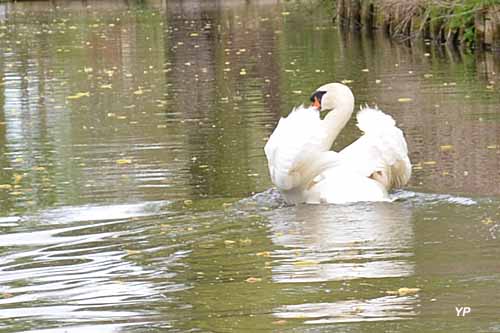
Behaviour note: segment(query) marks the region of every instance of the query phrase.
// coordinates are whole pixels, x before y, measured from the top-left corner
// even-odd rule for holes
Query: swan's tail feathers
[[[402,187],[407,184],[411,176],[411,169],[412,171],[411,163],[407,155],[403,159],[398,160],[390,167],[391,181],[390,188],[398,188]]]
[[[377,108],[365,106],[357,114],[358,127],[364,132],[363,136],[352,144],[340,152],[340,157],[345,165],[348,165],[358,172],[379,182],[388,190],[394,187],[401,187],[407,184],[411,175],[411,164],[408,155],[407,144],[402,131],[397,127],[394,119]]]
[[[391,116],[386,114],[380,110],[376,107],[372,108],[365,105],[357,114],[357,125],[359,129],[365,133],[379,131],[382,129],[395,126],[395,121]]]

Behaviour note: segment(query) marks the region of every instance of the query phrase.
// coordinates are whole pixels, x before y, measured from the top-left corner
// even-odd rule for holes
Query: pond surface
[[[380,35],[341,33],[330,21],[328,11],[311,3],[302,5],[263,1],[180,1],[131,3],[114,1],[25,2],[0,5],[0,331],[5,332],[315,332],[500,332],[500,228],[500,61],[491,54],[467,54],[418,42],[411,46],[392,43]],[[342,81],[351,86],[359,104],[376,104],[394,117],[406,134],[414,172],[408,187],[395,193],[393,203],[285,207],[269,180],[263,146],[280,117],[307,99],[316,87],[328,81]],[[333,147],[339,150],[360,135],[352,120]],[[465,316],[457,316],[457,308],[471,308]]]

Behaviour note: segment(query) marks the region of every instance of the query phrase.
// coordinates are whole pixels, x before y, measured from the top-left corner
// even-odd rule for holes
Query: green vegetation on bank
[[[369,29],[380,27],[394,37],[405,38],[424,37],[440,43],[446,43],[471,47],[487,47],[493,49],[500,49],[500,0],[410,0],[406,1],[386,0],[335,0],[336,16],[339,23],[356,27],[365,27]]]

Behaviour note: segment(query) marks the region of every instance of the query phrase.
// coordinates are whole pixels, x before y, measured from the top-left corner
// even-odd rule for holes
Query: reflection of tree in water
[[[260,155],[263,133],[263,121],[253,115],[264,110],[279,113],[277,98],[277,66],[274,61],[273,52],[275,47],[273,37],[274,31],[272,22],[261,22],[258,9],[242,2],[231,2],[223,10],[218,2],[169,2],[167,10],[168,40],[167,58],[171,60],[171,68],[167,70],[167,93],[170,97],[172,116],[181,115],[188,130],[188,139],[193,161],[191,168],[192,182],[197,194],[236,195],[245,195],[255,189],[255,179],[247,175],[266,173],[265,164],[255,162],[252,157]],[[269,117],[276,119],[270,112]]]
[[[344,74],[347,67],[358,104],[367,102],[376,104],[394,117],[405,133],[414,169],[410,186],[425,191],[448,193],[500,194],[500,187],[496,186],[500,180],[500,153],[500,135],[497,109],[500,102],[498,88],[491,84],[494,73],[499,73],[500,61],[487,54],[459,54],[449,49],[414,45],[410,47],[395,43],[379,35],[374,35],[375,41],[360,34],[350,34],[339,39],[346,45],[342,47],[344,59],[335,66],[335,72]],[[353,127],[342,134],[349,138],[347,142],[354,140],[359,133]],[[412,102],[406,103],[397,102],[401,98],[410,98]],[[472,81],[476,75],[478,81]],[[369,71],[362,72],[363,67]]]

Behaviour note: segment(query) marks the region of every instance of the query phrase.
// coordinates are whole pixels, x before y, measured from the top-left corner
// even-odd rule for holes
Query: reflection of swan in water
[[[385,289],[377,289],[375,280],[372,287],[375,297],[365,298],[341,289],[345,280],[361,279],[365,285],[368,279],[375,279],[412,276],[414,272],[413,253],[413,230],[411,222],[411,211],[403,202],[344,205],[323,205],[319,206],[303,205],[273,210],[269,216],[273,243],[283,248],[274,252],[273,280],[278,283],[327,283],[335,289],[326,302],[317,303],[291,304],[275,308],[274,316],[281,318],[307,318],[306,322],[311,324],[405,319],[415,315],[418,299],[417,295],[400,297],[381,294]],[[342,295],[347,293],[349,299]]]
[[[313,206],[303,205],[274,210],[270,216],[274,243],[286,249],[276,252],[279,259],[273,273],[273,279],[278,282],[329,281],[363,278],[374,278],[408,276],[414,272],[413,263],[407,259],[413,255],[411,248],[413,237],[413,231],[410,220],[411,212],[403,203],[381,203],[329,206]]]

